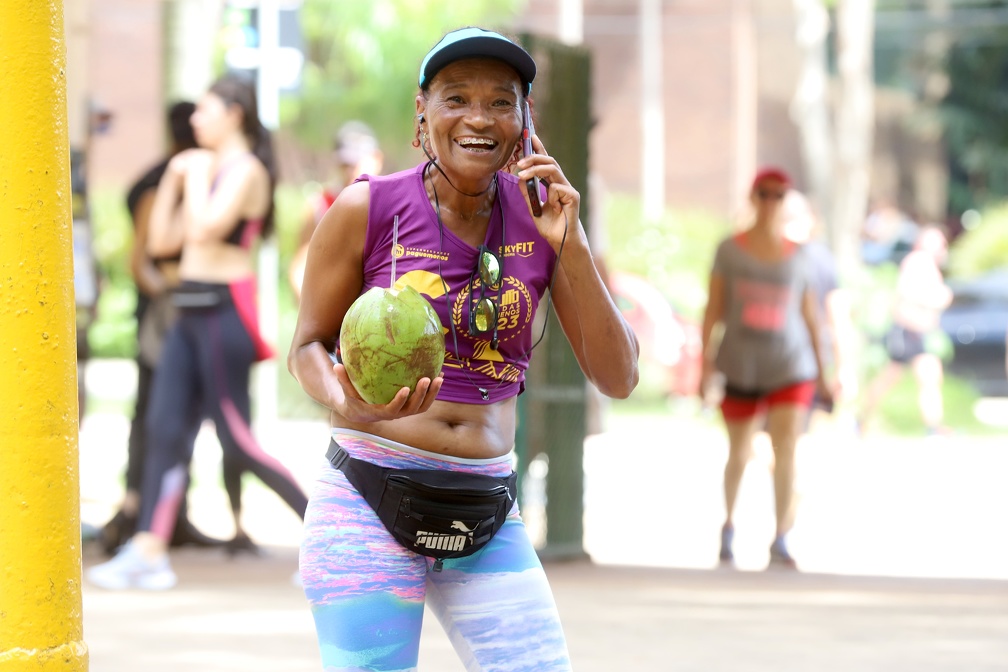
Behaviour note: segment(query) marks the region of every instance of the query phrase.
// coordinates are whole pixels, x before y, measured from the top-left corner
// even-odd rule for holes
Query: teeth
[[[458,143],[464,147],[473,146],[480,146],[491,147],[496,146],[496,142],[487,138],[465,138],[459,140]]]

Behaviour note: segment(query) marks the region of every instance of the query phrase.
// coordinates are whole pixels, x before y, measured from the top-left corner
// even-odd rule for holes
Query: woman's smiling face
[[[520,139],[522,127],[522,83],[516,71],[508,65],[495,59],[474,58],[453,62],[437,73],[431,82],[423,111],[426,119],[433,153],[441,165],[465,172],[472,171],[491,174],[507,165]]]

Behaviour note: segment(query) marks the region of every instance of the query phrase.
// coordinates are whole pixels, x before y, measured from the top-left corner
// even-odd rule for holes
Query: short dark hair
[[[195,110],[195,104],[190,101],[180,101],[169,107],[168,114],[169,128],[173,142],[180,149],[196,148],[197,143],[190,119]]]

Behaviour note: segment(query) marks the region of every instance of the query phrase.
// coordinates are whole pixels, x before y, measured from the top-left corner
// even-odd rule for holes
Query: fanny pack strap
[[[379,510],[385,482],[386,470],[371,463],[353,458],[333,439],[326,453],[326,457],[333,467],[343,472],[351,483],[375,511]]]

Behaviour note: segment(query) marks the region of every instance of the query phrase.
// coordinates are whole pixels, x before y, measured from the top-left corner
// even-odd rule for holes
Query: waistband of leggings
[[[336,427],[331,430],[331,437],[352,457],[385,467],[406,468],[460,469],[466,471],[496,475],[505,467],[510,470],[514,466],[515,458],[513,451],[499,457],[480,459],[441,455],[375,435],[350,429]]]
[[[217,308],[230,305],[234,303],[230,285],[219,283],[213,283],[187,280],[183,280],[177,287],[173,288],[171,300],[174,305],[181,309],[198,309]]]

